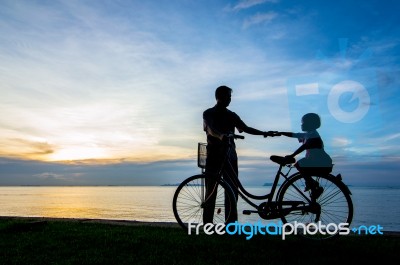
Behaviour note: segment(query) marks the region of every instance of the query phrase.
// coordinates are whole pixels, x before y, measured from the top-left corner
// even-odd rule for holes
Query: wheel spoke
[[[196,222],[200,223],[203,222],[203,204],[205,200],[205,195],[206,191],[205,184],[205,179],[204,175],[197,175],[199,176],[194,176],[186,180],[180,185],[178,187],[175,193],[173,201],[173,208],[174,214],[178,222],[183,228],[187,229],[188,222]],[[228,201],[225,203],[225,191],[227,187],[226,183],[222,182],[217,185],[215,191],[217,192],[216,197],[214,215],[214,223],[224,223],[228,216],[225,216],[226,212],[225,206],[233,202],[233,195],[229,188],[228,193]]]

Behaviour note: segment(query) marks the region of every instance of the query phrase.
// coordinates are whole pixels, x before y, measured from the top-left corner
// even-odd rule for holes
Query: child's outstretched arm
[[[300,134],[299,133],[285,132],[278,132],[279,135],[281,135],[294,138],[299,138]],[[293,153],[293,154],[287,156],[291,157],[294,157],[299,154],[305,150],[307,146],[304,144],[302,145],[294,152]],[[302,142],[301,140],[298,141]]]
[[[279,132],[276,134],[285,136],[290,137],[294,137],[292,132]]]

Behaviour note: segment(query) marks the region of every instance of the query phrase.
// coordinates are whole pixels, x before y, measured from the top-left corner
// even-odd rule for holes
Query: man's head
[[[231,97],[232,89],[226,86],[220,86],[216,89],[215,93],[215,97],[217,101],[217,104],[226,107],[228,107],[231,101]]]

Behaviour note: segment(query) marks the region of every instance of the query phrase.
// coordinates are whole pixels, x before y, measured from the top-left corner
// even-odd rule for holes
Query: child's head
[[[301,128],[303,131],[310,131],[318,129],[321,125],[321,120],[318,114],[314,113],[307,113],[302,117],[302,121]]]

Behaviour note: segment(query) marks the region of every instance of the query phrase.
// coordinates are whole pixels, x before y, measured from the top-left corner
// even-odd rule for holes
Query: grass
[[[303,264],[383,264],[400,259],[399,251],[400,243],[399,237],[381,236],[348,236],[325,242],[308,241],[292,236],[283,242],[278,236],[255,236],[250,241],[241,236],[220,236],[194,235],[190,236],[182,229],[170,227],[137,226],[129,226],[93,223],[58,221],[32,222],[28,220],[0,220],[0,264],[150,264]]]

